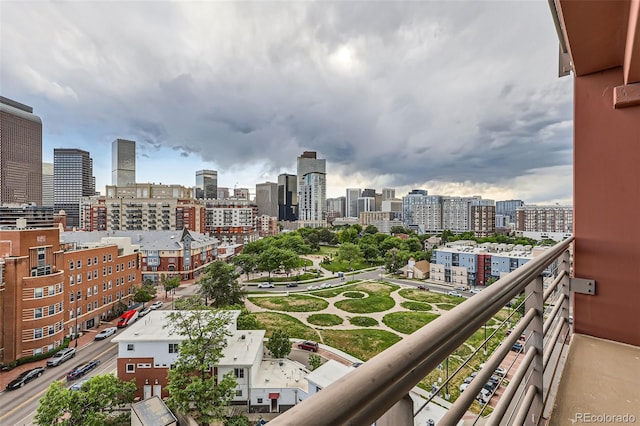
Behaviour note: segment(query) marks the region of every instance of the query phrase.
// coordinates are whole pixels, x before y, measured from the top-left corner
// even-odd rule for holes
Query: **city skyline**
[[[52,162],[53,148],[77,148],[89,151],[95,160],[96,189],[102,193],[110,180],[110,143],[118,137],[137,141],[137,181],[195,186],[195,170],[218,170],[220,187],[254,187],[257,182],[276,181],[280,173],[295,173],[296,156],[310,149],[327,160],[327,198],[344,196],[346,188],[396,188],[400,195],[414,188],[426,188],[431,194],[476,195],[497,200],[518,198],[531,203],[570,203],[572,198],[572,80],[557,78],[557,42],[546,2],[416,3],[286,3],[274,5],[239,3],[153,3],[129,4],[85,3],[3,3],[2,95],[34,107],[43,121],[43,161]],[[122,18],[121,8],[127,7],[127,18],[117,36],[108,31],[108,21]]]

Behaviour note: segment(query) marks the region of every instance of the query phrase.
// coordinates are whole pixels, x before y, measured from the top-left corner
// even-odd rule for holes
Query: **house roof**
[[[116,237],[129,237],[132,243],[140,246],[140,251],[181,250],[183,247],[182,241],[187,233],[191,236],[192,240],[191,247],[195,249],[212,245],[217,245],[218,239],[185,228],[181,230],[156,231],[98,231],[86,232],[82,231],[68,232],[64,232],[60,234],[60,241],[66,243],[76,242],[79,243],[92,243],[101,242],[103,238]]]
[[[418,269],[423,272],[428,272],[430,269],[430,262],[426,260],[423,260],[416,262],[414,266],[415,269]]]
[[[308,375],[307,376],[307,381],[314,384],[323,389],[332,383],[336,381],[354,369],[354,367],[345,365],[333,360],[329,360]]]

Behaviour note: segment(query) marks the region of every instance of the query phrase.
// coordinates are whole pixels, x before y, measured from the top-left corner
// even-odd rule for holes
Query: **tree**
[[[404,242],[404,246],[408,251],[413,252],[417,252],[423,250],[423,247],[420,241],[417,237],[413,237],[406,239]]]
[[[314,354],[310,354],[312,355],[309,355],[308,361],[312,371],[316,369],[320,366],[322,365],[322,358],[318,355]]]
[[[355,228],[351,227],[345,230],[344,230],[338,234],[338,239],[340,243],[341,244],[350,243],[354,243],[357,241],[358,237],[358,232]]]
[[[248,281],[250,277],[249,274],[256,268],[257,262],[257,254],[252,254],[242,253],[232,258],[232,263],[241,270],[242,273],[246,274]]]
[[[379,232],[377,227],[373,225],[369,224],[364,230],[365,233],[370,234],[375,234]]]
[[[237,281],[237,277],[234,267],[219,260],[209,264],[205,269],[204,273],[197,282],[200,286],[198,293],[205,298],[205,305],[209,299],[213,307],[219,308],[235,304],[240,304],[243,302],[244,294]]]
[[[168,292],[172,291],[180,286],[180,279],[178,276],[170,278],[166,275],[162,274],[160,278],[160,281],[165,291],[165,298],[167,298]]]
[[[63,425],[68,426],[79,425],[100,426],[108,424],[115,425],[121,425],[130,424],[130,410],[122,411],[126,404],[133,402],[136,389],[135,382],[123,382],[111,374],[92,377],[83,385],[80,391],[73,391],[69,389],[60,381],[54,381],[49,387],[45,395],[40,401],[34,420],[36,425]]]
[[[271,273],[275,270],[279,268],[285,255],[285,250],[275,247],[270,247],[258,255],[258,268],[262,271],[266,271],[269,273],[269,277],[271,277]]]
[[[390,230],[390,232],[392,235],[401,234],[408,234],[411,232],[402,226],[392,226]]]
[[[144,304],[154,298],[156,294],[156,287],[152,284],[144,284],[135,290],[134,299],[135,302]]]
[[[337,256],[339,260],[348,262],[349,269],[351,269],[352,262],[356,262],[362,259],[362,254],[360,248],[356,245],[352,243],[344,243],[338,248]]]
[[[283,358],[287,356],[291,351],[291,345],[288,334],[284,330],[280,329],[275,329],[272,334],[265,346],[269,351],[275,358]]]
[[[213,373],[213,367],[217,366],[227,342],[227,337],[231,334],[228,330],[230,318],[228,312],[204,308],[188,311],[177,311],[168,315],[169,320],[167,326],[171,332],[184,337],[178,348],[178,356],[168,374],[168,391],[170,396],[166,403],[173,409],[192,416],[201,424],[208,424],[213,421],[223,419],[227,409],[235,394],[236,381],[233,372],[217,378]]]

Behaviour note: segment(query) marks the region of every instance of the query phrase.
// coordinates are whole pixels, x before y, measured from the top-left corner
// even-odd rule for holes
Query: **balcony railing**
[[[524,265],[376,356],[318,393],[290,409],[270,422],[275,425],[371,425],[411,391],[416,385],[517,296],[525,292],[524,314],[512,331],[489,357],[465,390],[436,424],[441,425],[454,425],[466,414],[480,392],[524,332],[526,339],[520,353],[521,362],[486,421],[488,425],[509,424],[538,424],[546,406],[550,404],[548,387],[557,372],[557,361],[551,362],[553,356],[559,358],[557,344],[565,345],[571,329],[568,324],[569,312],[570,261],[569,249],[573,236],[547,250]],[[465,363],[432,394],[437,395]],[[434,396],[430,397],[422,406],[413,413],[414,418]],[[547,268],[551,265],[557,266],[549,277]],[[500,330],[499,326],[484,343]],[[486,410],[486,402],[479,416]],[[481,349],[481,346],[465,362]]]

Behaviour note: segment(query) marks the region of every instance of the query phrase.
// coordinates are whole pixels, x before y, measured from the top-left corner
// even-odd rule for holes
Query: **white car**
[[[107,338],[113,335],[118,331],[117,327],[110,327],[103,330],[96,334],[94,340],[102,340]]]
[[[273,288],[275,287],[274,284],[270,283],[261,283],[256,287],[261,288]]]
[[[468,383],[464,383],[460,385],[459,389],[460,393],[464,392],[464,391],[469,385]]]
[[[152,310],[155,310],[163,306],[163,302],[161,301],[157,301],[148,307]]]
[[[482,291],[479,289],[473,289],[469,291],[470,293],[474,294],[478,294]]]
[[[142,317],[148,314],[151,310],[151,308],[149,307],[147,307],[140,311],[139,316]]]
[[[497,367],[495,371],[494,374],[502,377],[506,376],[507,372],[507,370],[506,369],[502,367]]]
[[[447,294],[451,296],[460,297],[462,297],[462,294],[456,291],[449,291]]]

